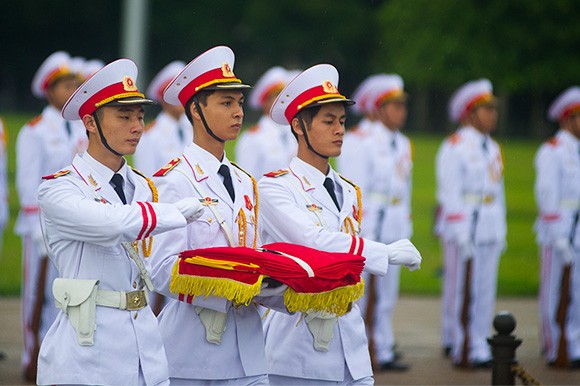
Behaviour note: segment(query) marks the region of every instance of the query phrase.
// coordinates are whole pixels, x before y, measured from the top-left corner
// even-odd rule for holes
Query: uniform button
[[[135,319],[137,319],[138,315],[137,311],[136,313],[135,311],[134,318]]]
[[[133,285],[133,288],[137,288],[137,283],[134,281],[132,285]]]
[[[207,222],[208,221],[210,224],[212,222],[212,218],[208,218]]]

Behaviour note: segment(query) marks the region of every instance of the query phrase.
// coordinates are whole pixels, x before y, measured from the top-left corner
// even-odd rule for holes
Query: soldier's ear
[[[292,119],[291,124],[291,130],[298,136],[303,136],[304,134],[298,118],[296,118],[296,117]]]
[[[97,132],[97,128],[95,118],[91,115],[88,114],[83,116],[82,121],[85,127],[88,132],[96,133]]]

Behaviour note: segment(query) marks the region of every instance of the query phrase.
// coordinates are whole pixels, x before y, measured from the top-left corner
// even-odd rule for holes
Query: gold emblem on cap
[[[222,66],[222,73],[224,77],[235,77],[235,76],[229,64],[230,63],[223,63]]]
[[[324,92],[329,93],[338,93],[338,89],[336,87],[332,82],[327,80],[328,81],[324,81],[322,85]]]
[[[137,87],[133,79],[129,76],[124,76],[122,81],[123,85],[125,91],[137,91]]]

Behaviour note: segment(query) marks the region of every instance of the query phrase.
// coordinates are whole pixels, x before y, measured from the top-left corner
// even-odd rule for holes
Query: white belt
[[[560,207],[564,209],[577,210],[580,208],[580,200],[576,199],[562,199],[560,202]]]
[[[370,200],[374,201],[375,202],[383,203],[391,205],[398,205],[402,202],[402,198],[398,196],[391,196],[385,193],[377,192],[370,192],[369,195]]]
[[[490,204],[494,202],[495,200],[495,195],[491,194],[466,193],[463,196],[465,202],[471,204]]]
[[[98,289],[97,292],[96,303],[98,306],[102,306],[124,310],[138,310],[144,308],[148,303],[148,299],[147,292],[143,290],[129,291],[131,292],[122,291],[102,290]]]

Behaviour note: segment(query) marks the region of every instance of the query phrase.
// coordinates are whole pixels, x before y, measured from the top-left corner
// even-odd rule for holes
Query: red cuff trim
[[[152,232],[156,227],[157,223],[157,220],[155,211],[153,207],[150,202],[145,202],[146,205],[149,211],[149,214],[151,218],[151,225],[149,229],[145,235],[144,238],[148,238]]]
[[[148,219],[147,210],[144,203],[142,202],[137,202],[137,204],[141,207],[142,211],[143,224],[141,229],[138,235],[137,240],[141,240],[143,237],[143,235],[146,230],[148,226]]]
[[[361,256],[363,256],[362,255],[364,248],[364,239],[360,237],[358,237],[359,242],[359,246],[358,251],[354,254]]]
[[[560,220],[561,217],[559,213],[550,213],[548,214],[542,214],[541,217],[542,220],[547,222],[556,221]]]
[[[349,251],[348,253],[351,254],[353,254],[355,249],[356,242],[356,238],[355,236],[351,236],[352,239]]]
[[[452,214],[447,216],[446,219],[448,221],[460,221],[464,219],[464,215],[461,213],[455,213],[457,214]]]

